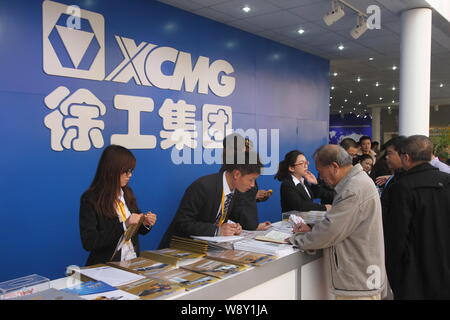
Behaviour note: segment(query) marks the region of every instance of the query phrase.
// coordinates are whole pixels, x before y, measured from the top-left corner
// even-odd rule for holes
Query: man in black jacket
[[[387,275],[394,294],[394,299],[450,299],[450,175],[440,171],[429,164],[433,148],[431,140],[425,136],[415,135],[406,139],[401,149],[400,155],[403,167],[407,171],[396,184],[392,185],[388,213],[383,217]]]
[[[240,221],[240,212],[237,205],[241,200],[236,192],[244,193],[254,187],[256,179],[260,176],[262,166],[259,160],[257,153],[249,151],[236,153],[235,161],[225,164],[221,172],[201,177],[192,183],[187,189],[182,199],[177,212],[172,222],[162,240],[159,247],[164,248],[168,246],[173,235],[185,237],[189,237],[193,235],[200,236],[221,236],[238,235],[242,230],[242,226],[238,223],[225,223],[229,220],[236,222]]]

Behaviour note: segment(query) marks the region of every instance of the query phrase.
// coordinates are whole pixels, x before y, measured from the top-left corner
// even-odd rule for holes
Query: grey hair
[[[352,157],[348,154],[346,150],[340,146],[328,144],[329,145],[324,145],[318,148],[315,152],[313,156],[315,161],[322,165],[322,166],[326,166],[330,165],[335,161],[340,167],[344,167],[351,166],[353,161]]]
[[[431,140],[427,136],[421,135],[412,135],[405,139],[401,148],[401,152],[410,155],[412,162],[418,162],[427,161],[425,162],[431,161],[433,150],[433,144]]]

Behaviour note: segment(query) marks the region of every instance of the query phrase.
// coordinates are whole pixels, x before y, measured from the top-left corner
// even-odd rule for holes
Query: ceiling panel
[[[303,6],[321,2],[329,2],[329,0],[265,0],[270,3],[271,3],[276,6],[285,9],[289,9],[295,7]]]
[[[367,104],[380,104],[379,97],[383,97],[382,103],[391,103],[392,99],[398,101],[399,90],[391,91],[392,85],[398,87],[400,70],[392,71],[392,65],[396,64],[399,68],[401,22],[400,15],[405,9],[425,5],[425,0],[345,0],[360,10],[366,12],[367,7],[373,4],[381,7],[381,29],[368,31],[355,41],[349,33],[356,24],[356,13],[350,9],[345,8],[346,15],[330,27],[324,23],[323,16],[331,10],[331,0],[224,0],[160,0],[160,1],[226,24],[257,35],[330,60],[331,73],[337,70],[340,76],[329,79],[336,88],[329,93],[335,97],[332,101],[332,110],[344,103],[344,99],[347,98],[346,108],[359,108]],[[433,26],[431,85],[431,98],[450,98],[450,35],[443,31],[448,29],[439,26]],[[248,5],[253,9],[247,13],[241,10],[244,5]],[[343,43],[346,48],[342,51],[336,49],[339,42]],[[301,36],[297,31],[301,26],[305,31]],[[362,79],[359,83],[355,80],[359,75]],[[443,88],[438,87],[441,82],[445,84]],[[359,101],[363,102],[361,106],[356,106]],[[369,61],[369,57],[373,57],[374,61]],[[379,86],[374,85],[378,80]],[[348,93],[352,90],[353,94]]]
[[[207,7],[202,9],[194,10],[193,13],[194,13],[207,18],[220,22],[225,23],[235,20],[235,18],[231,16],[225,14],[213,9]]]
[[[267,14],[259,15],[254,17],[246,18],[245,21],[251,23],[252,23],[265,29],[268,29],[268,26],[270,26],[270,29],[275,29],[282,28],[288,26],[292,26],[305,21],[305,20],[287,11],[283,10],[281,11],[275,12]]]
[[[250,17],[264,14],[272,12],[280,11],[280,8],[270,3],[263,0],[249,0],[245,1],[237,0],[231,0],[209,7],[216,10],[232,16],[237,19],[242,19]],[[246,13],[241,9],[247,4],[251,9],[251,11]]]
[[[298,7],[296,7],[289,9],[290,11],[291,12],[303,18],[308,21],[315,21],[322,20],[324,15],[328,12],[331,11],[331,1],[327,2],[327,1],[323,2],[320,2]]]

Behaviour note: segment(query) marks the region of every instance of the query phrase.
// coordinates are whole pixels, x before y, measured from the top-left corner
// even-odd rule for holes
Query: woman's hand
[[[125,222],[127,228],[132,225],[135,225],[139,223],[141,219],[142,214],[134,213],[132,213]]]
[[[147,212],[144,216],[145,218],[144,223],[147,227],[151,227],[155,225],[157,219],[157,215],[151,212]]]
[[[304,176],[304,177],[310,184],[314,184],[314,185],[318,184],[318,182],[316,178],[313,173],[312,173],[309,171],[308,170]]]

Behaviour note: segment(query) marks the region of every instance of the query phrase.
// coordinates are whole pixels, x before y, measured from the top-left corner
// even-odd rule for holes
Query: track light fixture
[[[350,33],[351,35],[354,39],[358,39],[360,36],[366,32],[368,28],[367,23],[367,22],[364,16],[360,15],[358,15],[357,18],[357,22],[356,26],[352,29]]]
[[[345,13],[343,8],[344,6],[352,10],[357,13],[357,21],[356,26],[352,29],[350,33],[353,38],[357,39],[366,32],[369,27],[367,23],[368,16],[363,12],[359,10],[352,5],[348,3],[344,0],[332,0],[332,10],[326,14],[323,18],[324,22],[329,26],[336,22],[343,17]]]
[[[324,22],[329,26],[336,22],[340,19],[345,15],[345,13],[340,3],[336,0],[332,0],[332,10],[326,14],[323,18]]]

